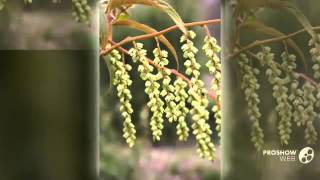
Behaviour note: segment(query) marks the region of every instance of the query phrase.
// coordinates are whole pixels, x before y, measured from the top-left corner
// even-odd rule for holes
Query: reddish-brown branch
[[[297,74],[306,81],[311,83],[313,85],[319,90],[317,91],[320,91],[320,87],[319,84],[305,74],[301,73],[295,73]]]
[[[159,66],[159,65],[154,63],[151,59],[147,58],[149,59],[147,59],[149,63],[150,64],[159,69],[163,69],[168,70],[166,69],[170,70],[171,73],[187,82],[190,88],[191,86],[192,88],[192,84],[191,80],[181,73],[176,70],[177,69],[172,69],[164,67]],[[218,101],[217,97],[214,92],[210,91],[207,92],[209,93],[207,93],[210,98],[220,107],[220,103]],[[121,47],[117,47],[117,49],[126,54],[129,54],[128,50],[125,49],[120,46]],[[112,41],[108,41],[112,44],[116,44],[116,42]]]
[[[108,35],[107,37],[108,41],[112,41],[113,39],[113,24],[114,16],[113,18],[112,14],[109,14],[107,18],[107,23]]]
[[[177,25],[175,25],[166,29],[154,33],[146,34],[138,36],[132,37],[128,37],[117,43],[112,46],[112,47],[102,50],[100,53],[102,56],[107,54],[114,49],[118,48],[128,43],[135,41],[143,40],[153,38],[166,33],[170,32],[179,28]],[[222,21],[219,19],[213,19],[211,20],[203,21],[188,23],[185,24],[185,27],[200,26],[211,24],[218,24]]]
[[[211,37],[211,34],[209,29],[207,25],[205,25],[203,26],[208,37]]]
[[[243,47],[237,51],[227,57],[226,59],[229,60],[233,59],[242,53],[247,51],[255,47],[275,42],[282,41],[292,38],[298,35],[307,31],[306,29],[301,29],[301,30],[294,32],[290,34],[285,35],[278,37],[262,40],[258,40],[251,43]],[[313,27],[314,32],[315,31],[319,31],[320,29],[320,27]]]

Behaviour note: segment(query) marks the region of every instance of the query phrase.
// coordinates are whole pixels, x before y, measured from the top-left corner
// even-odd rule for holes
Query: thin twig
[[[302,30],[297,31],[293,33],[286,35],[274,38],[272,38],[264,40],[259,40],[252,43],[246,46],[245,46],[238,51],[232,54],[228,57],[227,56],[227,60],[233,59],[234,58],[241,54],[243,52],[248,51],[248,50],[261,45],[265,44],[274,43],[272,42],[282,41],[291,38],[307,31],[306,29],[302,29]],[[320,27],[315,27],[312,29],[316,31],[320,30]]]
[[[209,29],[207,25],[203,25],[203,26],[208,37],[211,37],[211,34]]]
[[[300,72],[294,71],[293,72],[294,74],[299,76],[301,78],[308,82],[309,82],[317,88],[320,93],[320,85],[315,81],[311,78],[305,74]],[[258,60],[260,59],[253,53],[249,51],[248,51],[245,53],[252,57]],[[279,66],[281,68],[282,68],[280,64],[276,63],[278,67]]]
[[[153,38],[166,33],[170,32],[179,28],[177,25],[175,25],[161,31],[156,32],[133,37],[128,37],[119,42],[115,44],[111,47],[103,50],[100,52],[101,57],[102,56],[107,54],[114,49],[118,48],[128,43],[135,41],[143,40]],[[218,24],[222,21],[219,19],[213,19],[211,20],[203,21],[188,23],[185,24],[185,27],[201,26],[211,24]]]
[[[167,67],[162,67],[157,64],[155,64],[152,60],[148,58],[148,63],[152,65],[158,69],[170,70],[171,73],[178,77],[179,77],[188,83],[189,87],[192,87],[192,83],[191,80],[184,75],[179,72],[175,69],[165,68]],[[210,91],[207,92],[209,93],[207,93],[210,98],[214,101],[215,101],[215,102],[219,107],[219,103],[217,97],[214,92]],[[117,49],[124,53],[129,55],[129,54],[128,50],[125,49],[120,46],[118,47],[117,48]],[[117,44],[117,43],[113,41],[108,41],[112,44]]]
[[[305,74],[296,72],[297,76],[298,74],[299,76],[300,77],[306,81],[309,82],[317,88],[320,93],[320,85],[312,79]]]
[[[112,37],[113,31],[113,22],[114,18],[112,14],[112,13],[108,15],[107,19],[107,23],[108,35],[107,37],[108,41],[113,40],[113,35]]]

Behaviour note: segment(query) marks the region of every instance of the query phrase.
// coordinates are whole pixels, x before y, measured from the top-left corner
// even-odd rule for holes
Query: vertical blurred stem
[[[258,168],[256,152],[253,147],[250,140],[250,125],[246,117],[246,112],[244,98],[242,98],[242,94],[239,84],[239,72],[237,72],[238,67],[236,59],[226,59],[233,51],[233,45],[235,41],[236,20],[233,16],[233,10],[231,4],[233,0],[222,0],[222,17],[223,21],[222,28],[222,67],[223,76],[222,89],[222,111],[223,115],[222,132],[222,180],[256,180],[260,179],[260,172]]]

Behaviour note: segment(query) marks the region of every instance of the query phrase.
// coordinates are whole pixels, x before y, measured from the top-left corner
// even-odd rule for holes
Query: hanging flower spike
[[[255,148],[259,151],[262,151],[264,146],[264,134],[260,124],[259,120],[261,117],[261,115],[259,107],[260,101],[259,97],[257,93],[260,87],[258,80],[256,76],[260,74],[259,70],[250,66],[250,62],[246,54],[240,54],[238,61],[242,76],[241,87],[244,90],[245,98],[248,104],[248,112],[249,118],[252,123],[251,132],[251,140],[254,144]]]
[[[114,70],[114,74],[113,85],[116,86],[117,94],[120,100],[120,111],[124,119],[123,126],[124,126],[123,131],[123,136],[130,147],[133,147],[135,143],[136,138],[135,134],[136,134],[135,126],[132,122],[131,114],[133,113],[133,109],[131,104],[130,102],[132,98],[131,91],[130,93],[129,87],[131,86],[132,82],[128,73],[132,68],[129,64],[124,64],[122,61],[121,55],[120,54],[117,50],[113,50],[110,54],[110,59],[112,67]]]
[[[292,106],[289,102],[288,92],[288,88],[286,86],[288,83],[287,77],[283,79],[281,78],[282,72],[279,68],[274,59],[274,55],[275,54],[271,53],[271,48],[267,47],[263,47],[262,52],[258,53],[257,57],[258,56],[260,60],[260,62],[263,66],[267,66],[266,74],[271,85],[273,85],[273,96],[276,100],[277,104],[276,109],[279,119],[279,128],[278,126],[280,138],[282,144],[287,145],[289,144],[290,136],[292,132],[291,128],[292,126],[291,120],[292,116]]]
[[[209,70],[210,74],[214,75],[213,76],[213,79],[211,84],[211,88],[215,93],[216,94],[218,103],[222,102],[221,101],[221,81],[222,77],[221,70],[221,62],[219,57],[218,54],[221,50],[220,46],[218,46],[217,41],[214,37],[212,37],[206,36],[204,40],[204,45],[202,48],[209,59],[209,60],[206,64],[206,65]],[[218,135],[221,136],[221,120],[222,120],[221,116],[221,112],[220,108],[218,104],[214,104],[212,110],[214,114],[216,121],[217,126],[216,127],[217,132],[218,130]]]
[[[169,61],[167,58],[168,58],[168,52],[160,49],[156,48],[153,52],[155,59],[154,58],[154,63],[160,67],[162,68],[158,70],[159,76],[162,76],[163,78],[162,84],[163,86],[161,93],[161,96],[165,98],[166,106],[165,110],[164,110],[166,117],[171,124],[173,121],[177,121],[177,115],[175,111],[176,104],[174,100],[175,98],[174,94],[175,90],[174,86],[169,83],[171,83],[171,79],[170,74],[171,76],[171,71],[168,69],[164,69],[165,66],[168,65]]]
[[[314,144],[317,142],[317,138],[318,134],[314,126],[314,122],[317,117],[317,113],[315,112],[314,105],[316,104],[317,100],[314,94],[316,89],[310,82],[306,82],[303,86],[304,96],[304,103],[306,107],[305,112],[305,113],[307,116],[305,133],[305,139],[306,139],[308,144]]]
[[[315,63],[312,68],[314,71],[314,77],[319,80],[320,80],[320,42],[319,42],[315,39],[311,39],[309,42],[309,46],[311,46],[312,47],[310,51],[310,53],[312,57],[312,61]],[[320,34],[316,35],[320,38]]]
[[[297,66],[296,63],[296,56],[292,54],[288,54],[286,51],[281,54],[282,62],[281,66],[287,75],[288,79],[290,83],[290,90],[291,92],[288,97],[293,107],[293,117],[294,123],[295,121],[298,127],[299,127],[304,125],[307,118],[304,112],[305,110],[303,103],[304,104],[303,96],[303,92],[299,87],[299,80],[298,82],[299,75],[298,75],[292,70],[295,70]]]
[[[191,104],[192,108],[190,112],[192,116],[193,123],[192,125],[193,133],[196,137],[198,150],[200,157],[209,159],[210,160],[215,160],[215,147],[211,140],[211,136],[212,132],[208,123],[209,113],[207,109],[208,103],[207,96],[207,92],[204,87],[204,84],[202,80],[200,80],[200,70],[201,66],[196,60],[195,56],[198,51],[191,39],[195,39],[196,35],[193,31],[189,31],[187,34],[182,36],[180,40],[183,44],[182,48],[181,48],[183,52],[183,56],[186,60],[184,64],[186,68],[186,74],[192,76],[191,80],[192,86],[188,91],[189,96],[188,101]]]
[[[164,103],[160,97],[160,84],[156,81],[159,81],[162,77],[162,75],[158,73],[157,75],[151,74],[154,70],[153,66],[150,65],[147,59],[146,55],[147,51],[143,49],[143,44],[139,43],[134,43],[134,47],[129,50],[129,53],[135,63],[139,61],[141,63],[138,68],[138,70],[140,74],[141,79],[145,81],[145,85],[146,87],[145,91],[146,93],[149,97],[149,101],[147,104],[150,109],[152,113],[151,121],[150,124],[154,142],[155,141],[160,141],[160,138],[162,134],[163,124],[163,118],[162,118],[164,111],[164,107],[163,109]]]
[[[176,90],[175,97],[175,101],[177,105],[174,111],[175,111],[178,116],[177,134],[179,138],[180,141],[186,141],[189,135],[189,129],[186,122],[186,117],[189,110],[186,106],[186,102],[188,98],[188,95],[185,89],[187,88],[188,84],[183,80],[179,77],[178,77],[174,83],[175,88]]]

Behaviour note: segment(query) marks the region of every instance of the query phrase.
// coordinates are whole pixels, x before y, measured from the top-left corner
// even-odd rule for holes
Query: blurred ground
[[[138,156],[132,156],[132,150],[125,146],[121,146],[109,145],[102,148],[103,154],[108,154],[112,152],[113,158],[125,159],[122,166],[128,165],[128,166],[132,165],[132,168],[116,167],[112,160],[102,162],[102,166],[113,172],[113,178],[118,180],[129,178],[128,180],[137,180],[142,178],[146,180],[204,180],[208,179],[212,180],[219,179],[220,148],[217,148],[217,159],[213,162],[199,158],[195,151],[195,146],[189,147],[159,147],[155,148],[149,147],[141,148]],[[112,177],[110,174],[108,178]]]

